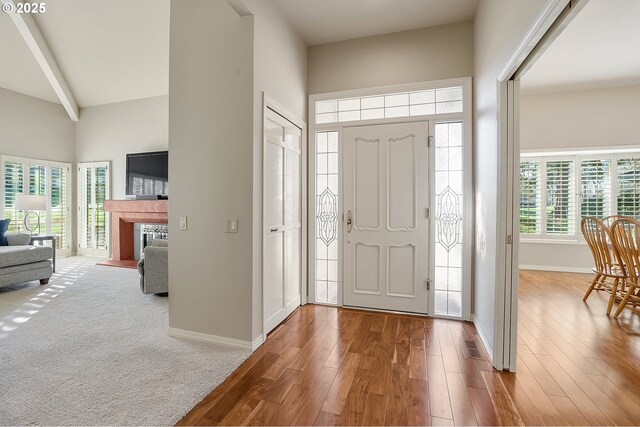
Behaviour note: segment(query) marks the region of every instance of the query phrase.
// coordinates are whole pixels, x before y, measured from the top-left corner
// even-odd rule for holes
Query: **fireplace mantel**
[[[134,223],[153,223],[168,224],[168,200],[105,200],[104,205],[104,210],[111,213],[111,245],[112,259],[99,263],[101,265],[136,268],[137,262],[134,258]]]

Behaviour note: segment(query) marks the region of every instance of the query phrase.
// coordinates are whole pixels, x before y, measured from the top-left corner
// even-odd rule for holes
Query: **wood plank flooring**
[[[179,425],[635,425],[640,424],[640,314],[626,310],[617,321],[605,315],[607,294],[594,292],[585,304],[581,300],[591,276],[579,274],[521,271],[518,374],[494,371],[471,323],[307,305],[297,311],[271,334],[265,343],[233,373],[180,421]],[[479,349],[480,357],[473,357],[469,344]]]

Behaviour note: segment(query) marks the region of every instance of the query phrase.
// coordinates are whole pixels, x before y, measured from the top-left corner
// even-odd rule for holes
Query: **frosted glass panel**
[[[458,113],[463,111],[463,91],[462,87],[447,88],[387,94],[376,96],[371,96],[359,98],[348,98],[315,102],[316,124],[378,119],[452,113]]]
[[[339,193],[338,182],[338,131],[329,131],[316,133],[316,231],[316,247],[315,300],[320,303],[337,304],[338,262],[338,197]]]
[[[436,315],[462,316],[462,311],[463,261],[462,256],[463,232],[463,191],[462,187],[463,175],[462,122],[436,123],[435,150],[436,163],[435,186],[436,192],[435,275],[434,279],[435,291],[435,305],[434,310]],[[456,93],[442,93],[436,92],[436,96],[451,98],[456,97]]]

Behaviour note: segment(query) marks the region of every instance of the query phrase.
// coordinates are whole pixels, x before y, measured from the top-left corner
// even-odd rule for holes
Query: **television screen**
[[[127,169],[126,195],[151,195],[168,196],[168,151],[161,152],[156,152],[127,154]]]

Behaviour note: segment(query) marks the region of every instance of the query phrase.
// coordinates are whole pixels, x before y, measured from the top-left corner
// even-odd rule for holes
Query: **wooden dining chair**
[[[611,311],[620,286],[624,289],[626,276],[627,277],[624,265],[616,251],[611,249],[612,236],[610,230],[603,221],[595,217],[584,217],[581,222],[581,227],[584,238],[590,248],[594,261],[594,269],[595,277],[583,297],[583,301],[586,301],[594,289],[599,290],[608,290],[611,294],[607,309],[607,316]],[[612,284],[607,280],[613,280]]]
[[[611,227],[613,243],[620,257],[628,276],[627,281],[628,287],[614,315],[614,319],[618,317],[626,306],[629,305],[636,307],[640,304],[640,287],[639,283],[640,271],[640,222],[632,218],[627,217],[615,221]]]
[[[633,219],[632,217],[623,215],[610,215],[603,218],[602,217],[602,221],[610,230],[614,222],[620,219]]]

